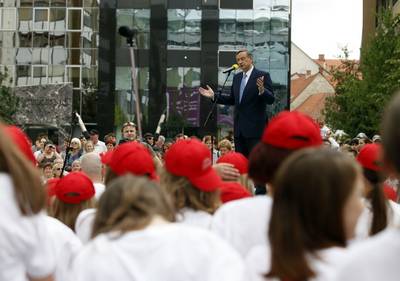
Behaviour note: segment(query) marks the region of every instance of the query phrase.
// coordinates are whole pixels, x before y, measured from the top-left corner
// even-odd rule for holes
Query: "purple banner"
[[[180,115],[184,120],[188,126],[195,127],[199,127],[200,115],[200,95],[197,88],[184,87],[180,89],[169,87],[167,87],[167,94],[169,97],[169,115],[173,113]]]

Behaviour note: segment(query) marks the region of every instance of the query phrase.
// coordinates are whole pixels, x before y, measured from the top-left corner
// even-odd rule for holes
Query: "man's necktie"
[[[246,85],[247,76],[246,73],[244,73],[241,81],[239,96],[239,104],[241,101],[243,96],[243,92]]]

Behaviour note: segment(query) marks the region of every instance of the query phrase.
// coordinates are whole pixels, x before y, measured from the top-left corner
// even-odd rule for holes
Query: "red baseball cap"
[[[31,148],[32,144],[31,142],[25,133],[19,128],[15,126],[5,126],[3,130],[12,140],[13,142],[26,157],[36,166],[37,163]]]
[[[397,194],[394,188],[388,185],[389,184],[384,184],[383,187],[383,191],[385,195],[386,198],[395,202],[397,201]]]
[[[217,161],[217,163],[228,163],[234,165],[235,168],[238,169],[240,174],[247,174],[248,172],[248,160],[243,154],[236,152],[230,152],[220,157]]]
[[[55,187],[55,194],[58,199],[66,203],[73,204],[77,204],[90,199],[95,195],[95,189],[93,183],[88,176],[81,172],[73,172],[63,177],[56,183]]]
[[[206,145],[196,139],[186,139],[184,140],[179,140],[171,146],[164,156],[166,170],[173,175],[185,177],[196,187],[202,191],[209,192],[217,190],[221,186],[222,182],[221,179],[212,167],[211,155],[210,151]]]
[[[275,147],[287,149],[291,150],[322,145],[322,140],[319,126],[309,117],[297,111],[283,111],[271,119],[264,131],[262,138],[263,143],[271,145]]]
[[[158,179],[153,159],[150,153],[147,148],[143,145],[137,142],[127,142],[117,146],[114,150],[108,152],[101,157],[102,163],[108,165],[113,172],[118,175],[123,175],[129,173],[140,176],[144,175],[148,175],[151,179],[156,180]]]
[[[380,144],[376,143],[371,143],[373,144],[368,144],[364,145],[362,149],[360,151],[356,159],[360,163],[363,168],[375,171],[382,171],[381,152],[381,148]]]
[[[243,186],[240,183],[236,182],[223,182],[223,183],[220,188],[220,197],[222,202],[225,203],[231,201],[249,197],[251,197],[251,193]]]

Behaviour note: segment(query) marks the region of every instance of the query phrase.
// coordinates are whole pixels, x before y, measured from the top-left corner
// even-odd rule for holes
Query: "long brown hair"
[[[385,229],[388,223],[388,202],[384,194],[383,190],[383,186],[384,178],[382,173],[367,169],[364,168],[363,171],[364,176],[368,181],[371,188],[366,197],[368,198],[371,204],[372,214],[372,221],[370,231],[370,235],[373,235]]]
[[[165,170],[161,174],[161,179],[160,184],[162,188],[164,188],[171,197],[175,210],[177,213],[186,207],[196,210],[204,211],[212,215],[221,204],[220,198],[220,194],[219,189],[211,192],[206,192],[202,191],[191,184],[189,180],[184,177],[174,175]]]
[[[315,273],[307,262],[306,254],[314,254],[316,250],[337,246],[346,247],[346,238],[343,214],[344,205],[352,193],[357,177],[361,173],[360,169],[354,161],[344,154],[328,149],[307,149],[299,151],[292,155],[284,162],[279,170],[273,183],[274,187],[274,199],[268,237],[271,247],[271,267],[267,277],[274,277],[282,279],[301,281],[314,277]]]
[[[2,130],[4,129],[4,125],[0,123],[0,171],[8,174],[11,178],[14,186],[15,194],[15,198],[21,212],[25,215],[30,215],[38,213],[45,207],[46,199],[44,189],[41,183],[39,172],[27,158],[18,149],[7,135]]]
[[[157,184],[145,177],[139,177],[129,174],[118,177],[109,183],[106,190],[101,197],[99,203],[94,223],[92,237],[94,237],[99,234],[111,231],[119,231],[121,234],[128,231],[143,229],[148,225],[155,216],[160,216],[168,221],[174,221],[174,213],[173,208],[168,196],[165,193]]]
[[[94,198],[87,200],[77,204],[72,204],[66,203],[62,201],[57,198],[54,198],[48,210],[48,214],[53,217],[61,221],[62,222],[74,231],[75,231],[75,223],[78,216],[80,212],[86,209],[95,207],[95,203]]]

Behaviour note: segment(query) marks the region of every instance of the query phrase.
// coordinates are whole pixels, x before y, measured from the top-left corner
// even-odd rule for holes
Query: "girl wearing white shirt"
[[[355,245],[349,252],[346,261],[340,269],[336,280],[345,281],[350,280],[377,281],[383,280],[388,281],[395,281],[399,280],[400,272],[399,262],[400,256],[400,227],[385,230],[371,238]],[[388,174],[392,174],[400,179],[400,137],[399,133],[400,113],[400,95],[398,92],[385,111],[385,115],[382,126],[383,166]]]
[[[81,281],[93,280],[100,281],[105,280],[134,281],[212,281],[222,280],[239,281],[244,280],[244,265],[238,254],[226,243],[208,231],[180,224],[171,223],[174,219],[174,211],[170,199],[158,185],[144,177],[137,177],[130,175],[125,175],[113,180],[100,199],[93,229],[93,239],[85,247],[74,262],[72,280]]]
[[[15,281],[27,280],[34,281],[49,281],[53,280],[53,274],[55,266],[53,249],[48,241],[49,237],[45,224],[45,217],[42,211],[46,203],[45,198],[44,190],[41,184],[39,173],[28,159],[14,144],[6,132],[3,125],[0,124],[0,211],[0,280]]]
[[[362,201],[363,181],[361,172],[355,161],[340,153],[329,149],[306,149],[295,153],[282,164],[273,183],[274,187],[274,198],[268,236],[270,242],[265,245],[257,246],[251,250],[247,258],[247,264],[253,280],[283,280],[329,280],[332,276],[335,268],[345,255],[344,250],[347,240],[353,237],[356,222],[362,210]]]
[[[211,227],[212,216],[215,211],[220,205],[219,187],[222,185],[222,181],[212,167],[211,154],[206,145],[195,139],[189,139],[187,140],[180,140],[173,144],[164,156],[165,164],[165,170],[161,177],[161,186],[171,195],[175,209],[177,213],[177,220],[184,223],[208,229]]]
[[[364,145],[357,157],[357,160],[363,168],[363,172],[365,180],[365,192],[367,201],[363,212],[358,222],[356,230],[356,239],[364,239],[371,235],[374,235],[383,230],[387,227],[399,225],[400,221],[400,206],[396,203],[386,199],[383,189],[383,183],[385,179],[383,174],[383,170],[381,158],[381,148],[380,144],[375,143]]]

